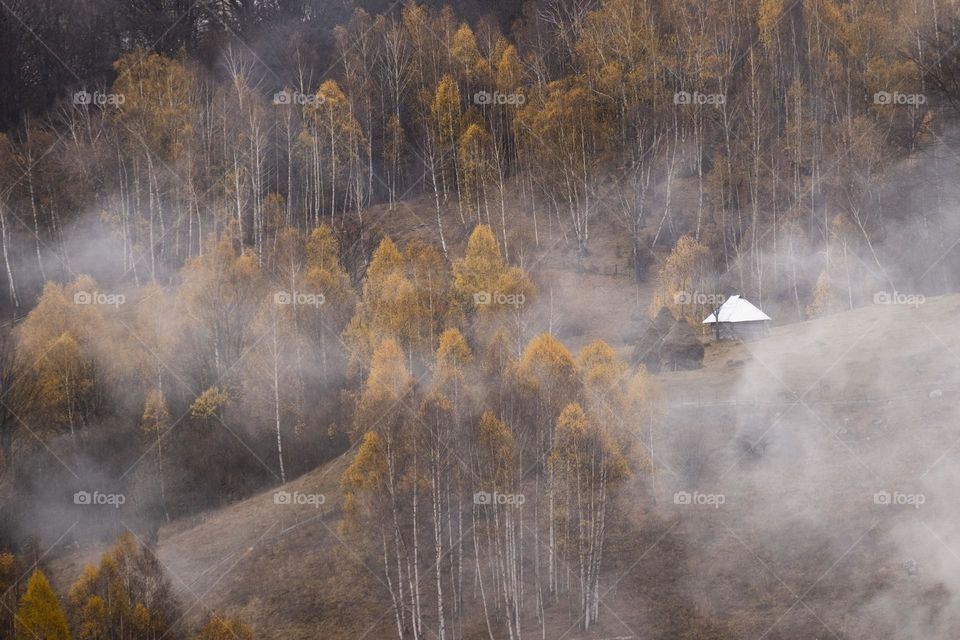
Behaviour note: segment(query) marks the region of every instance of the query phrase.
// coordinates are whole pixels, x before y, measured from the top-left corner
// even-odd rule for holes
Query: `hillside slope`
[[[660,375],[670,409],[668,418],[652,431],[639,424],[637,431],[657,462],[652,473],[636,480],[620,503],[623,517],[611,535],[612,554],[601,624],[585,636],[573,628],[564,638],[673,637],[696,632],[696,619],[711,620],[712,637],[795,637],[894,638],[945,637],[960,630],[955,594],[960,553],[960,524],[952,509],[960,442],[956,421],[960,383],[960,328],[952,321],[960,309],[960,296],[944,296],[915,307],[873,306],[812,321],[775,327],[768,338],[748,343],[709,344],[704,369]],[[375,567],[367,567],[338,529],[339,479],[350,454],[285,486],[286,492],[326,496],[322,506],[276,504],[271,490],[219,511],[161,528],[158,552],[194,621],[210,610],[240,612],[264,638],[391,637],[395,631]],[[61,557],[52,564],[61,586],[77,575],[89,552]],[[559,638],[576,618],[558,606],[549,612]],[[678,491],[690,493],[693,505],[674,498]]]
[[[704,369],[661,376],[671,407],[670,419],[653,438],[658,462],[657,495],[662,508],[682,516],[677,532],[687,539],[693,592],[701,594],[703,606],[728,620],[737,636],[889,638],[948,637],[956,634],[960,623],[956,598],[960,522],[954,509],[960,438],[956,419],[960,386],[960,328],[955,324],[960,295],[932,298],[917,306],[870,306],[812,321],[773,328],[770,337],[752,343],[710,345]],[[673,496],[678,491],[724,496],[719,506],[676,505]]]

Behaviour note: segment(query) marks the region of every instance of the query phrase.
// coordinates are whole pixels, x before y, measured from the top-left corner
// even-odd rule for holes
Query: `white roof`
[[[738,295],[733,295],[725,301],[719,310],[720,322],[730,322],[732,323],[771,320],[771,318],[751,303]],[[702,324],[715,324],[717,321],[713,313],[704,320]]]

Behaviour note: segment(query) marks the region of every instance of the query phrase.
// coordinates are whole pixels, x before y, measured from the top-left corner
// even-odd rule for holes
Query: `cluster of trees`
[[[947,127],[936,102],[960,103],[960,7],[952,0],[595,0],[550,0],[528,5],[507,34],[493,17],[464,23],[450,7],[435,11],[412,0],[380,16],[359,9],[330,34],[337,66],[321,76],[307,49],[295,49],[282,79],[236,39],[284,17],[302,21],[310,3],[237,2],[200,3],[159,51],[147,49],[154,24],[114,15],[109,84],[72,87],[42,118],[25,118],[0,138],[0,247],[4,304],[29,311],[16,327],[0,330],[0,463],[21,505],[6,504],[0,541],[17,541],[30,523],[29,495],[40,484],[71,486],[74,460],[92,461],[140,500],[153,524],[282,482],[356,445],[343,481],[345,523],[381,571],[399,637],[463,637],[467,611],[479,605],[490,637],[514,637],[546,622],[545,607],[568,598],[585,628],[597,621],[612,502],[628,476],[648,466],[636,430],[658,416],[657,388],[645,371],[633,372],[602,341],[585,346],[576,357],[551,335],[530,336],[525,322],[536,292],[529,274],[508,262],[556,237],[585,258],[600,222],[626,244],[638,279],[662,249],[655,305],[695,319],[709,310],[676,294],[736,289],[758,300],[776,298],[800,318],[860,303],[869,284],[894,286],[888,235],[895,224],[900,244],[930,248],[904,260],[949,253],[943,213],[949,192],[935,155],[927,189],[900,193],[885,183],[894,161],[923,149]],[[153,570],[130,542],[122,540],[106,564],[85,574],[73,589],[68,614],[57,615],[40,577],[26,605],[49,637],[104,637],[100,628],[116,624],[154,636],[176,609],[162,583],[127,577]],[[426,194],[433,242],[380,240],[370,217],[417,215],[404,201],[411,194]],[[108,289],[70,266],[84,252],[115,266]],[[926,282],[948,285],[951,260],[913,273]],[[43,11],[14,1],[0,22],[2,33],[11,31],[10,15]],[[217,42],[215,64],[189,52],[198,41]],[[210,637],[247,633],[230,622],[210,622]],[[78,228],[89,223],[105,236],[77,242]],[[8,574],[19,560],[0,555],[0,573]],[[12,58],[25,70],[43,66],[21,57]],[[469,233],[462,258],[451,254]]]
[[[332,26],[347,21],[354,6],[361,6],[370,11],[384,11],[392,4],[386,0],[362,0],[352,3],[333,3],[322,0],[286,0],[282,2],[255,0],[230,0],[139,2],[120,0],[43,0],[7,0],[0,15],[0,82],[10,93],[0,108],[0,131],[16,124],[26,114],[36,115],[54,103],[64,87],[80,83],[91,85],[109,81],[112,62],[135,46],[143,46],[171,56],[183,50],[207,66],[216,64],[221,46],[240,43],[279,77],[295,77],[286,70],[290,60],[298,56],[308,61],[315,74],[334,65],[337,56],[331,33]],[[459,1],[460,9],[472,16],[495,9],[505,21],[519,8],[519,2],[508,0],[493,8],[480,0]]]
[[[659,407],[657,385],[644,370],[631,371],[608,345],[598,339],[573,356],[552,334],[537,335],[518,352],[512,332],[514,312],[473,304],[474,296],[519,278],[503,266],[493,232],[483,225],[471,235],[464,258],[454,263],[453,286],[464,306],[468,329],[450,325],[430,343],[431,351],[416,349],[402,323],[379,332],[357,400],[352,436],[359,446],[342,480],[345,512],[343,527],[366,548],[371,566],[378,566],[393,608],[398,638],[462,638],[469,613],[481,611],[489,637],[519,638],[523,630],[546,629],[545,608],[568,596],[583,629],[591,626],[599,616],[600,580],[608,521],[618,517],[612,508],[618,489],[631,473],[649,466],[641,442]],[[385,308],[381,294],[368,277],[362,303]],[[383,244],[370,266],[379,278],[385,254]]]
[[[89,565],[70,588],[65,609],[43,572],[35,568],[15,609],[10,609],[11,624],[4,627],[5,636],[21,640],[126,640],[168,637],[175,640],[186,637],[180,624],[185,614],[174,595],[169,581],[157,559],[130,534],[124,534],[102,557],[99,566]],[[211,611],[206,621],[193,637],[197,640],[254,640],[252,629],[237,618],[228,618]]]
[[[421,637],[431,629],[443,637],[461,637],[471,602],[481,605],[491,637],[519,633],[562,597],[571,597],[586,627],[598,618],[604,545],[616,492],[631,473],[649,468],[642,449],[643,433],[658,412],[657,385],[645,371],[632,372],[603,341],[593,342],[575,357],[551,334],[530,337],[527,316],[537,293],[525,271],[504,262],[494,230],[482,224],[472,232],[462,258],[449,263],[438,247],[414,240],[399,248],[387,237],[378,244],[357,294],[340,263],[336,234],[323,224],[306,236],[287,227],[260,266],[252,249],[242,249],[236,224],[183,267],[175,288],[152,284],[129,290],[111,306],[86,275],[65,286],[48,282],[37,305],[13,333],[14,349],[8,368],[30,374],[17,382],[42,390],[19,405],[5,435],[4,468],[27,504],[12,518],[29,522],[31,482],[61,483],[51,452],[66,466],[83,455],[98,460],[99,472],[117,468],[116,484],[149,519],[152,532],[166,519],[282,482],[355,444],[357,450],[343,478],[345,527],[382,569],[401,637]],[[74,633],[94,639],[105,624],[140,630],[151,636],[175,618],[171,595],[145,551],[125,536],[97,570],[89,567],[69,592]],[[107,598],[116,579],[135,592]]]
[[[435,12],[410,0],[394,12],[374,16],[361,9],[332,33],[339,65],[320,80],[308,56],[294,56],[288,79],[282,79],[240,46],[225,46],[214,71],[188,57],[133,49],[114,61],[112,84],[83,105],[67,100],[44,119],[29,119],[0,142],[0,221],[8,301],[17,305],[35,280],[25,274],[64,275],[67,238],[71,220],[88,211],[100,212],[117,238],[116,261],[137,281],[166,277],[188,258],[203,254],[206,235],[232,224],[261,265],[284,225],[307,233],[322,222],[363,235],[364,211],[377,202],[391,209],[409,192],[430,194],[437,242],[446,255],[449,236],[480,222],[494,226],[504,256],[540,242],[545,226],[586,254],[598,220],[613,225],[632,248],[632,263],[641,277],[655,249],[668,247],[685,232],[710,249],[711,266],[754,297],[779,296],[803,315],[819,278],[857,303],[856,285],[868,276],[881,282],[893,279],[883,250],[888,222],[905,219],[904,204],[881,180],[894,160],[921,149],[945,125],[934,102],[952,100],[956,56],[948,55],[960,24],[960,9],[951,0],[814,0],[798,3],[764,0],[662,2],[658,0],[548,1],[527,7],[506,35],[495,18],[460,23],[451,7]],[[919,242],[936,245],[944,185],[938,175],[934,189],[910,195]],[[238,20],[258,18],[237,5]]]
[[[136,496],[153,521],[234,498],[274,480],[284,482],[343,450],[347,440],[338,428],[350,410],[338,393],[348,381],[348,345],[340,336],[354,315],[357,297],[339,258],[339,242],[329,227],[320,225],[308,237],[292,229],[282,230],[261,266],[252,251],[243,248],[235,226],[210,239],[205,253],[186,262],[173,286],[149,285],[106,294],[90,276],[80,276],[66,285],[48,281],[35,307],[14,330],[7,328],[1,370],[6,392],[0,461],[23,492],[20,517],[29,522],[30,478],[45,474],[78,490],[91,481],[74,471],[72,461],[88,456],[105,469],[115,470],[120,485]],[[397,254],[400,274],[391,283],[426,304],[436,303],[428,283],[416,279],[436,268],[437,252],[411,246],[405,257]],[[360,344],[372,329],[361,325],[359,314],[347,338]],[[429,329],[406,326],[412,340],[429,340]],[[50,465],[50,446],[58,447],[61,464]],[[396,322],[419,321],[418,317],[401,315]],[[386,239],[380,252],[396,248]],[[12,521],[3,532],[10,535],[16,525]],[[395,312],[404,314],[403,299]]]
[[[411,2],[399,17],[372,17],[361,10],[334,34],[344,77],[310,85],[311,70],[301,66],[295,75],[299,83],[266,89],[266,70],[235,48],[227,49],[215,75],[183,56],[166,56],[139,48],[118,58],[113,66],[115,78],[108,88],[83,87],[87,101],[70,96],[49,120],[29,120],[12,136],[0,140],[0,176],[5,188],[0,206],[9,300],[19,305],[17,264],[34,249],[29,271],[45,277],[63,274],[64,266],[45,253],[63,254],[69,224],[79,212],[99,211],[119,240],[117,263],[136,281],[161,277],[190,257],[204,253],[203,239],[232,221],[260,261],[285,225],[308,232],[322,222],[343,226],[345,212],[355,212],[361,224],[363,210],[376,200],[394,201],[429,175],[438,208],[455,194],[462,223],[466,224],[466,209],[482,207],[488,222],[493,198],[492,160],[496,160],[501,222],[504,226],[503,181],[510,170],[502,145],[492,150],[491,132],[506,136],[511,124],[495,109],[465,117],[467,66],[485,66],[485,76],[473,79],[475,88],[492,87],[492,71],[479,52],[477,40],[467,25],[457,25],[451,10],[435,16]],[[497,56],[507,91],[519,87],[520,71],[516,51],[499,38]],[[461,56],[453,58],[435,38],[439,32],[463,42]],[[14,227],[26,232],[32,241],[10,245]],[[440,243],[446,253],[443,228],[439,225]],[[470,220],[480,222],[480,210]]]
[[[465,330],[468,314],[478,335],[490,333],[495,319],[510,351],[517,352],[526,334],[524,303],[533,301],[533,285],[522,270],[505,264],[491,229],[477,226],[464,258],[451,265],[433,245],[413,240],[400,249],[387,237],[378,244],[358,293],[341,263],[339,240],[331,228],[322,224],[306,236],[295,229],[283,228],[260,265],[255,253],[240,242],[238,224],[209,239],[205,253],[187,261],[171,287],[154,283],[107,293],[89,276],[81,275],[66,285],[48,281],[34,309],[13,329],[6,327],[0,355],[0,376],[5,394],[0,455],[3,468],[24,492],[23,518],[28,519],[31,477],[63,474],[58,480],[86,488],[69,463],[88,455],[106,469],[116,469],[119,480],[165,518],[233,498],[273,481],[284,482],[347,448],[353,391],[369,370],[374,351],[388,337],[403,351],[407,368],[418,376],[429,368],[441,334],[451,326]],[[50,465],[50,444],[57,447],[62,465]],[[490,304],[475,306],[475,295],[486,291]],[[14,522],[3,530],[12,536]]]

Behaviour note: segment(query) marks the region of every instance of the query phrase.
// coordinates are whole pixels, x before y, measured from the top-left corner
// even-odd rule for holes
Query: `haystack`
[[[631,360],[634,366],[642,364],[651,372],[695,369],[702,366],[704,348],[686,321],[675,319],[669,309],[663,306],[653,320],[647,320],[642,330],[635,332],[634,348]]]

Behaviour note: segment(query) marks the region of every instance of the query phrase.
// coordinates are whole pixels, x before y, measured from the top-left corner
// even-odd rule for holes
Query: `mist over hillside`
[[[138,3],[7,0],[0,8],[0,288],[0,638],[30,639],[563,638],[928,638],[960,633],[955,571],[960,546],[951,493],[957,475],[955,419],[960,366],[957,289],[960,8],[953,0],[546,0],[494,3],[214,0]]]

